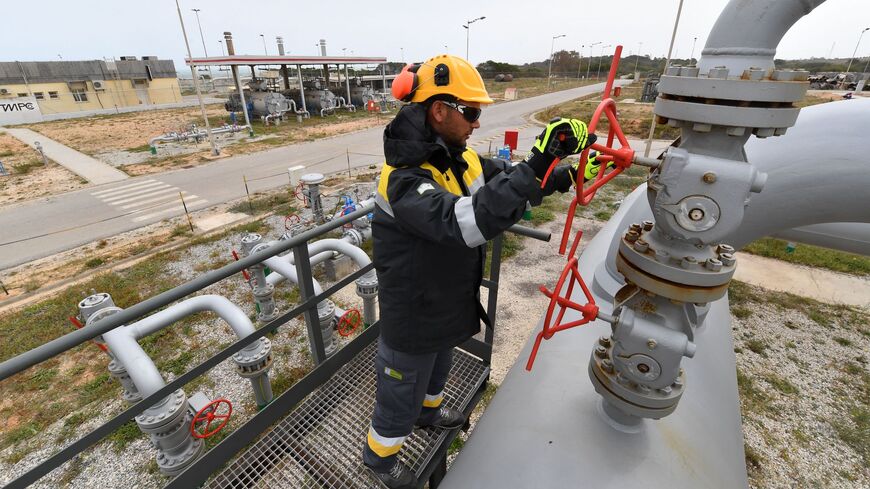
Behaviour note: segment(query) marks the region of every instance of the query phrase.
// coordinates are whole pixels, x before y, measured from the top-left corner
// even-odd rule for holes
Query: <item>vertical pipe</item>
[[[386,98],[387,90],[386,81],[385,68],[385,64],[382,64],[381,70],[382,72],[382,100],[383,106],[382,110],[386,110]]]
[[[302,107],[303,112],[307,112],[307,110],[304,90],[302,73],[301,70],[301,65],[297,65],[298,77],[299,86],[300,92],[300,96]]]
[[[238,71],[238,66],[234,64],[231,66],[231,70],[240,99],[245,120],[249,130],[249,135],[253,137],[253,128],[247,108],[247,106]],[[224,35],[226,46],[228,56],[234,56],[235,54],[233,41],[231,32],[225,31]]]
[[[346,83],[347,95],[347,105],[352,105],[351,94],[350,84],[349,80],[348,67],[347,63],[345,63],[344,68],[344,74]]]

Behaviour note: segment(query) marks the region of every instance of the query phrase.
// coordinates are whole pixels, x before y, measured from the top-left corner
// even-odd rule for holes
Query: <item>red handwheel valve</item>
[[[359,327],[362,323],[362,318],[360,312],[356,309],[349,309],[340,317],[337,327],[338,333],[343,337],[351,336]]]
[[[531,370],[542,340],[551,338],[557,332],[585,324],[595,320],[598,316],[599,310],[591,293],[585,283],[578,269],[578,260],[574,255],[583,232],[578,232],[573,243],[569,259],[559,278],[553,292],[549,291],[546,287],[540,286],[541,292],[548,297],[550,301],[543,324],[542,331],[538,333],[526,367],[527,372]],[[587,300],[586,304],[580,304],[570,300],[575,284],[579,284]],[[581,312],[582,318],[577,320],[564,323],[562,321],[568,308]],[[561,292],[566,280],[570,280],[566,294],[562,297]],[[554,323],[553,316],[557,303],[560,309]]]
[[[210,402],[196,413],[191,423],[190,428],[191,434],[196,438],[203,439],[208,438],[216,434],[226,426],[231,416],[233,410],[231,402],[223,397]],[[213,427],[211,426],[217,421],[217,426]]]

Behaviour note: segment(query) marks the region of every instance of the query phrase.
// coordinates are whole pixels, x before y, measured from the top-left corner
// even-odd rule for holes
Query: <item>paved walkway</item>
[[[46,137],[30,129],[18,128],[4,128],[7,133],[31,147],[38,141],[42,146],[44,153],[51,159],[93,184],[103,184],[128,179],[128,175],[107,164]]]
[[[787,292],[831,304],[845,304],[870,310],[870,280],[863,278],[811,267],[791,264],[783,261],[745,253],[738,253],[738,264],[734,279],[772,290]]]

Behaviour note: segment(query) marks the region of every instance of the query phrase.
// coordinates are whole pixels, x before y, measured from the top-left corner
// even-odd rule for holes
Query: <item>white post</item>
[[[190,65],[190,66],[194,84],[206,130],[210,144],[212,148],[212,153],[215,157],[220,154],[220,152],[216,145],[215,139],[210,129],[210,124],[208,120],[200,87],[194,63]],[[188,55],[188,58],[192,60],[192,55],[185,29],[179,3],[179,0],[176,0],[177,10]]]

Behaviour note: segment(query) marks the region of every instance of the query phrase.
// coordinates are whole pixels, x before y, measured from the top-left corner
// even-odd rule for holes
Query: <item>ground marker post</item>
[[[192,220],[185,202],[183,197],[183,193],[179,191],[179,195],[186,215],[189,225],[190,229],[192,233],[194,232],[194,228],[192,222]]]
[[[243,175],[243,179],[246,191],[249,207],[249,211],[253,216],[254,212],[250,194],[248,185],[247,180],[245,175]]]
[[[352,177],[351,172],[351,165],[349,157],[349,148],[346,148],[346,154],[348,169],[348,175],[350,179]]]

